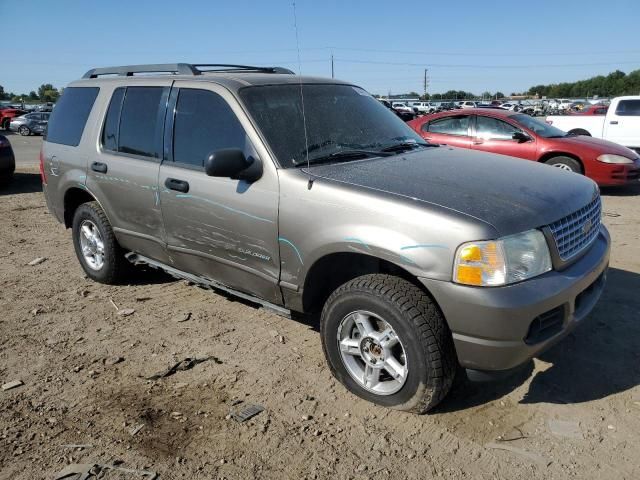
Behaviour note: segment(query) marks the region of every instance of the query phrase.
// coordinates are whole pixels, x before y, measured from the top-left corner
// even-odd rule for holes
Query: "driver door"
[[[497,118],[481,115],[477,115],[476,117],[472,148],[476,150],[506,155],[531,160],[536,159],[536,144],[534,139],[529,135],[530,140],[525,141],[521,141],[513,139],[513,134],[517,132],[525,133],[519,128],[507,122]]]
[[[164,160],[160,168],[159,181],[160,201],[166,234],[168,251],[175,268],[211,279],[233,288],[275,303],[282,303],[278,282],[280,269],[278,237],[278,184],[277,171],[264,147],[234,98],[224,89],[216,85],[189,81],[175,81],[170,97],[166,123]],[[228,148],[236,148],[263,161],[263,176],[252,184],[242,180],[208,176],[204,170],[204,159],[212,152]]]

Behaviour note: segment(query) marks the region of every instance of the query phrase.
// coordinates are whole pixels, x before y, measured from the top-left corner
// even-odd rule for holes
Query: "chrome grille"
[[[569,260],[589,245],[597,236],[600,229],[601,217],[601,202],[600,197],[599,195],[587,205],[579,210],[549,225],[557,246],[560,258],[564,261]]]

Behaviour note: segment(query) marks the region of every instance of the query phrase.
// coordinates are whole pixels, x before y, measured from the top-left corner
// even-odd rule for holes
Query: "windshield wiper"
[[[297,167],[309,164],[315,164],[327,162],[372,157],[379,157],[390,156],[390,153],[367,150],[355,149],[350,150],[343,150],[331,153],[331,154],[310,158],[307,163],[306,159],[297,161],[293,164]]]
[[[416,147],[437,147],[440,145],[427,143],[417,142],[401,142],[396,144],[385,147],[380,150],[382,152],[399,152],[412,149]]]

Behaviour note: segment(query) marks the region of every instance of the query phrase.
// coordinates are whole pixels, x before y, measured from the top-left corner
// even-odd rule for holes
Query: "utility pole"
[[[428,69],[424,69],[424,97],[426,101],[426,98],[428,86],[429,81],[428,74]]]
[[[333,80],[334,76],[334,57],[332,52],[331,57],[331,77]]]

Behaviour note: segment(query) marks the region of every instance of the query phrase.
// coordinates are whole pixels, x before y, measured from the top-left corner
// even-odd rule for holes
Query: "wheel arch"
[[[311,313],[318,313],[331,293],[341,285],[353,279],[366,274],[382,273],[397,276],[410,282],[425,292],[439,309],[437,302],[431,293],[418,279],[415,275],[402,266],[385,259],[375,256],[357,252],[332,252],[317,259],[308,270],[304,280],[304,285],[302,293],[302,307],[304,312]]]
[[[583,161],[576,155],[571,153],[558,151],[551,152],[547,152],[541,156],[538,160],[539,163],[545,163],[552,158],[557,157],[567,157],[576,160],[579,164],[584,175],[586,172],[585,166]]]
[[[63,205],[64,205],[63,215],[64,223],[66,228],[71,228],[73,223],[73,219],[75,212],[79,206],[85,203],[96,201],[96,198],[86,189],[78,187],[71,187],[65,192]]]

